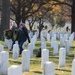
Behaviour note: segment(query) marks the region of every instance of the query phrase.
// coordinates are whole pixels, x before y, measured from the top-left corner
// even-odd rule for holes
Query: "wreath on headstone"
[[[11,39],[12,37],[12,31],[9,29],[8,29],[4,31],[4,37],[7,39]]]

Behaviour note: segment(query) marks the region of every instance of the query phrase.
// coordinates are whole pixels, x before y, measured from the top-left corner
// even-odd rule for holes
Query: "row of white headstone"
[[[64,48],[60,48],[59,55],[59,67],[64,67],[65,66],[66,56],[66,49]],[[49,61],[49,50],[45,49],[43,49],[42,52],[42,65],[41,63],[42,68],[45,67],[43,66],[45,62]]]
[[[51,44],[51,46],[54,50],[54,55],[57,55],[58,53],[58,41],[57,43],[56,38],[52,37]],[[46,49],[46,44],[44,36],[43,38],[43,33],[41,36],[41,50]],[[56,36],[56,35],[55,34],[55,36]]]
[[[0,75],[12,75],[10,74],[15,75],[22,75],[22,72],[28,72],[30,69],[30,52],[27,50],[23,50],[22,55],[22,67],[15,65],[13,65],[8,68],[8,63],[9,63],[8,59],[9,57],[9,53],[4,51],[3,50],[0,54],[0,61],[1,59],[0,66]],[[54,63],[50,62],[46,62],[44,65],[43,75],[44,74],[45,75],[49,75],[49,74],[53,75],[54,73],[55,68]]]
[[[3,45],[0,45],[0,52],[1,52],[0,57],[1,57],[1,62],[0,62],[0,75],[2,74],[3,75],[5,74],[6,75],[7,74],[7,70],[8,70],[8,75],[11,75],[12,74],[12,75],[22,75],[22,71],[25,72],[25,71],[29,71],[29,68],[30,68],[30,57],[32,57],[33,56],[33,49],[34,49],[33,47],[34,47],[34,46],[37,40],[37,35],[35,34],[32,39],[33,39],[33,41],[31,41],[31,43],[28,44],[28,50],[23,50],[23,52],[22,52],[22,69],[21,69],[21,67],[18,67],[19,66],[13,65],[11,67],[9,67],[9,69],[7,69],[8,68],[8,62],[7,62],[9,57],[8,57],[9,54],[7,54],[8,52],[6,52],[4,51],[4,46]],[[18,56],[19,56],[19,47],[18,44],[15,44],[13,45],[13,59],[15,59],[15,60],[18,59]],[[8,41],[6,41],[7,43]],[[3,61],[2,59],[4,59]],[[4,64],[4,63],[6,63]],[[21,71],[21,70],[23,70]],[[7,40],[7,39],[6,40]],[[6,55],[7,54],[7,55]],[[5,57],[5,58],[4,57]],[[6,62],[5,61],[6,61]],[[7,65],[7,66],[6,66]],[[5,67],[6,67],[6,68]],[[5,69],[4,68],[5,68]],[[17,69],[17,70],[16,69]],[[16,71],[15,71],[16,70]]]
[[[24,71],[29,71],[29,68],[30,68],[30,51],[27,50],[25,50],[22,52],[22,71],[21,70],[18,66],[16,67],[16,66],[12,66],[8,69],[8,73],[10,75],[11,74],[11,70],[13,70],[13,75],[16,75],[14,70],[16,70],[17,69],[17,72],[16,73],[19,71],[19,72],[22,72],[23,71],[24,72]],[[52,66],[53,70],[51,69],[51,65],[50,64],[51,64],[51,62],[49,62],[49,51],[48,50],[46,50],[46,48],[44,48],[44,50],[41,50],[44,51],[42,52],[42,67],[44,70],[43,70],[43,73],[44,75],[50,75],[50,74],[52,75],[51,73],[54,73],[55,68],[53,67],[54,65]],[[7,66],[8,67],[8,64],[7,63],[8,63],[8,57],[9,57],[9,53],[2,50],[2,52],[0,53],[0,60],[2,61],[0,62],[0,71],[1,71],[0,73],[2,74],[7,74],[5,72],[7,72],[7,70],[6,70],[7,68],[5,69],[5,66]],[[60,67],[64,67],[65,66],[65,57],[66,57],[66,52],[65,52],[66,51],[65,48],[61,48],[59,53],[59,65]],[[22,73],[19,73],[18,75],[21,75]],[[74,66],[72,71],[75,72],[73,71],[74,70]],[[75,73],[71,74],[74,75]],[[49,70],[51,69],[52,71]],[[62,60],[63,57],[63,60]],[[19,69],[16,68],[19,68]],[[3,49],[3,47],[2,48]],[[4,62],[4,61],[6,61]],[[74,65],[74,63],[73,64]],[[27,66],[25,67],[25,66]],[[20,71],[19,70],[20,69]],[[7,57],[7,58],[6,57]],[[53,63],[52,64],[53,64]],[[49,68],[50,68],[50,69]]]
[[[21,68],[17,66],[12,66],[8,68],[9,60],[9,53],[5,51],[2,51],[0,54],[0,75],[12,75],[10,74],[15,75],[22,75],[22,71],[23,72],[29,71],[30,67],[30,52],[27,50],[23,50],[22,55],[22,70],[21,72]]]
[[[67,53],[69,53],[69,49],[71,46],[74,39],[74,33],[72,33],[70,37],[69,35],[69,40],[66,33],[65,36],[67,37],[63,37],[61,33],[60,40],[60,47],[66,46]],[[56,35],[53,35],[55,36],[51,38],[51,48],[55,48],[52,46],[55,46],[54,42],[56,41]],[[64,39],[65,39],[65,40],[64,41]],[[64,46],[64,44],[65,44],[65,45]]]
[[[55,49],[55,47],[57,48],[58,47],[58,44],[57,44],[56,38],[52,37],[52,39],[51,39],[51,48],[54,48],[54,54],[56,49]],[[45,38],[43,37],[43,34],[41,33],[41,51],[42,49],[46,49],[46,42],[45,42]],[[56,46],[55,44],[57,44],[57,47]],[[54,47],[55,46],[55,47]]]
[[[43,71],[43,75],[55,75],[55,64],[53,62],[49,62],[49,51],[47,49],[43,49],[42,52],[42,64],[41,64]],[[64,67],[65,65],[65,63],[66,59],[65,61],[66,57],[66,52],[65,48],[60,48],[59,55],[59,67]],[[74,72],[75,68],[75,58],[72,63],[72,75],[75,75],[75,70]]]
[[[66,33],[62,32],[63,33],[57,32],[59,33],[50,32],[48,33],[47,31],[46,35],[47,41],[51,41],[49,40],[53,37],[56,37],[56,39],[60,39],[60,37],[65,37],[64,40],[67,40],[71,34],[70,32]]]
[[[53,54],[53,55],[57,55],[58,53],[58,42],[53,39],[55,38],[52,38],[51,45],[52,48],[54,49]],[[66,54],[69,54],[70,47],[69,42],[70,41],[66,40],[65,45],[66,50]],[[46,49],[46,43],[44,39],[43,43],[41,40],[41,49]],[[62,37],[60,44],[60,48],[64,46],[63,38]]]
[[[11,75],[11,74],[14,75],[22,75],[22,72],[28,72],[30,68],[30,52],[27,50],[23,50],[22,55],[22,67],[16,66],[17,65],[13,65],[8,68],[8,63],[9,63],[8,59],[9,57],[9,53],[5,51],[2,51],[0,54],[0,75],[8,75],[6,74]],[[47,49],[43,49],[42,52],[42,63],[43,75],[55,75],[55,64],[53,62],[49,62],[49,51]],[[64,48],[61,48],[60,51],[59,60],[59,64],[62,68],[65,64],[65,55],[66,53]],[[75,71],[75,58],[72,63],[72,75],[74,75],[75,73],[74,69]]]
[[[54,45],[54,41],[56,41],[56,35],[55,33],[53,37],[52,35],[51,42],[51,48],[55,48],[53,47]],[[60,34],[60,47],[64,46],[64,40],[62,36],[62,34]],[[51,34],[47,33],[47,39],[50,43],[50,35]]]
[[[69,40],[71,40],[71,45],[74,39],[74,34],[72,33],[70,37],[72,38],[68,40],[67,39],[66,37],[65,44],[65,48],[63,48],[64,44],[64,40],[62,36],[60,39],[60,43],[61,41],[60,45],[61,49],[60,47],[59,56],[59,67],[64,67],[65,65],[66,58],[66,54],[69,54],[70,45],[69,44]],[[49,61],[49,53],[47,49],[46,51],[46,44],[44,36],[43,38],[43,33],[41,36],[41,40],[42,44],[41,42],[42,55],[42,68],[43,68],[45,63],[48,61]],[[54,40],[56,40],[56,38],[52,37],[52,44],[54,49],[54,53],[55,55],[58,54],[58,42]],[[72,75],[74,75],[73,71],[74,72],[72,69]],[[50,74],[51,75],[50,73],[48,74],[48,71],[46,75],[49,75]],[[52,75],[55,75],[53,73]],[[48,39],[48,41],[49,41],[49,40]],[[63,44],[62,45],[62,43],[63,43]],[[73,69],[74,69],[74,68],[73,67]],[[52,70],[52,72],[53,72],[53,71]]]

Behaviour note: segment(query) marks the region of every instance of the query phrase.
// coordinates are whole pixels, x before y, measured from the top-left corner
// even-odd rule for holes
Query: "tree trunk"
[[[19,27],[19,25],[21,21],[21,0],[17,0],[18,2],[17,10],[15,15],[16,19],[15,21],[18,27]]]
[[[75,32],[75,0],[73,0],[72,9],[72,14],[71,19],[72,17],[72,21],[71,24],[72,22],[71,29],[71,33],[74,32]]]
[[[39,30],[39,34],[38,38],[42,38],[40,36],[41,32],[40,27]]]
[[[19,28],[19,25],[21,21],[21,17],[19,13],[17,13],[15,23],[16,21],[16,23]]]
[[[10,26],[10,3],[9,5],[10,1],[11,0],[2,0],[2,10],[1,19],[0,32],[0,40],[4,39],[3,38],[4,30],[8,29]]]
[[[32,30],[32,26],[29,25],[31,32]]]
[[[44,27],[43,24],[39,24],[39,37],[40,39],[40,35],[43,28]]]
[[[26,19],[23,15],[22,18],[22,22],[25,23]]]

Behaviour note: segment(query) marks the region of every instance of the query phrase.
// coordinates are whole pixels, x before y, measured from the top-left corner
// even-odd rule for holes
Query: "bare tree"
[[[32,31],[33,26],[36,20],[36,17],[32,15],[33,16],[31,16],[27,19],[28,21],[30,30]]]
[[[34,14],[45,4],[47,3],[43,0],[11,0],[10,6],[11,4],[11,10],[14,14],[16,19],[15,20],[17,24],[18,26],[21,20],[24,24],[26,20],[26,19]]]
[[[10,0],[2,0],[2,8],[1,12],[2,10],[1,19],[0,32],[0,39],[3,39],[4,30],[9,28],[10,16]]]

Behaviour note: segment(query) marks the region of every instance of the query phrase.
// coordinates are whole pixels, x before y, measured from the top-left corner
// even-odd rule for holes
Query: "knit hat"
[[[12,23],[12,27],[13,26],[17,27],[16,22],[14,20]]]
[[[20,25],[25,26],[25,23],[21,22]]]

